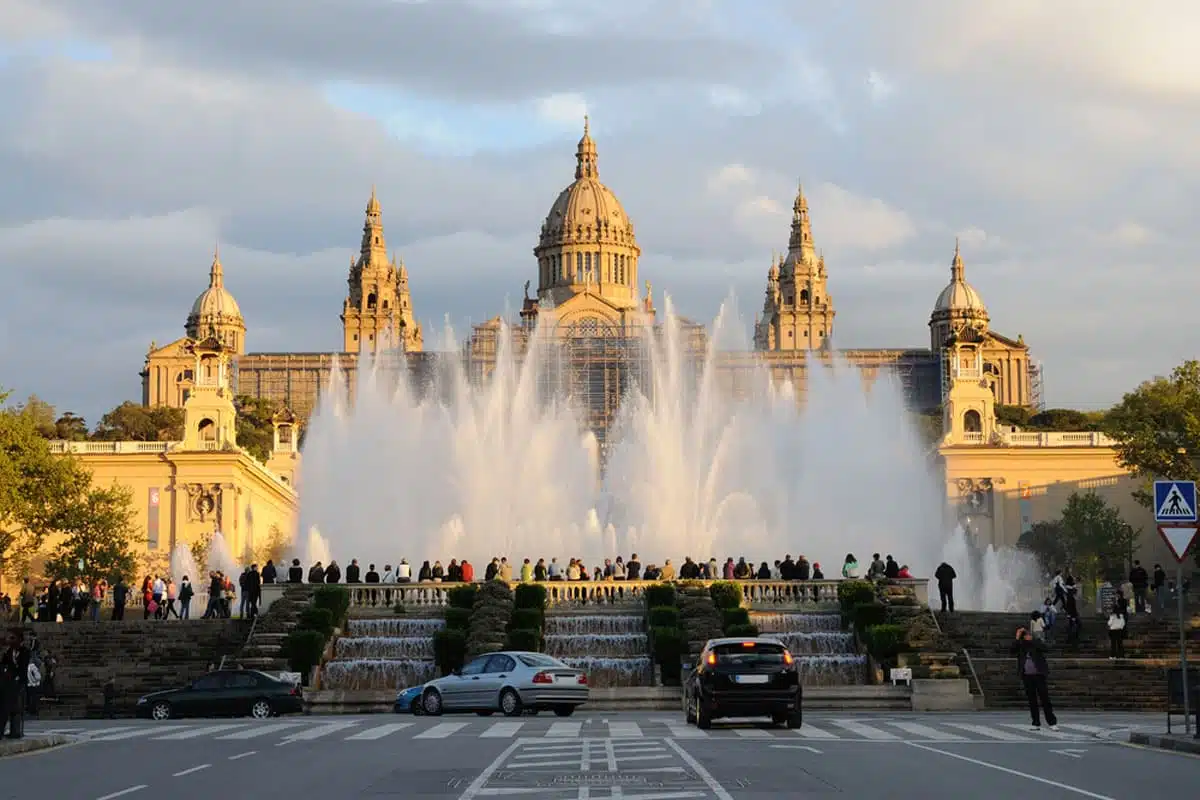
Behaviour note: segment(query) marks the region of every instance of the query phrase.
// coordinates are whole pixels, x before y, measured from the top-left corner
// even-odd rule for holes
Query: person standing
[[[1147,609],[1147,591],[1150,581],[1149,576],[1145,568],[1141,566],[1140,561],[1135,560],[1129,574],[1129,582],[1132,586],[1134,600],[1136,613],[1145,613]]]
[[[1057,730],[1057,721],[1048,692],[1048,679],[1049,669],[1045,654],[1048,649],[1044,642],[1036,640],[1026,628],[1017,628],[1016,637],[1009,652],[1016,657],[1018,674],[1022,681],[1030,709],[1031,719],[1031,731],[1041,731],[1041,714],[1052,732]]]
[[[955,608],[953,590],[953,582],[958,577],[953,567],[946,562],[942,562],[937,569],[934,576],[937,581],[942,612],[954,613]]]
[[[190,619],[190,604],[195,593],[189,577],[185,574],[182,578],[179,592],[180,610],[179,615],[180,619]]]
[[[1107,624],[1110,640],[1110,652],[1109,661],[1125,658],[1124,644],[1126,629],[1126,617],[1114,607],[1109,616]]]
[[[1160,564],[1156,563],[1153,569],[1153,577],[1152,581],[1155,603],[1160,611],[1165,610],[1167,597],[1166,586],[1167,579],[1165,571]]]
[[[23,628],[14,628],[9,632],[8,645],[0,656],[0,736],[7,730],[7,738],[18,739],[23,737],[24,707],[26,688],[30,659],[30,651],[23,643]]]
[[[35,621],[34,608],[35,608],[37,595],[35,587],[30,581],[29,577],[26,576],[23,580],[23,584],[20,593],[20,602],[21,614],[20,621],[22,624],[27,621],[31,623]]]
[[[252,564],[247,574],[246,585],[244,592],[250,619],[256,618],[258,614],[258,608],[260,603],[262,582],[261,581],[261,575],[256,564]]]
[[[118,576],[116,585],[113,589],[113,608],[111,617],[113,621],[119,621],[123,620],[126,605],[130,589],[125,583],[123,577]]]

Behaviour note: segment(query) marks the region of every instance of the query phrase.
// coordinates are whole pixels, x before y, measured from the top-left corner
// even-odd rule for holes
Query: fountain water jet
[[[177,582],[186,576],[193,582],[203,581],[203,577],[189,547],[182,542],[178,542],[171,551],[169,563],[170,575],[173,580]]]
[[[220,531],[214,531],[209,544],[206,567],[207,572],[219,571],[229,577],[236,579],[242,569],[233,556],[226,539]]]

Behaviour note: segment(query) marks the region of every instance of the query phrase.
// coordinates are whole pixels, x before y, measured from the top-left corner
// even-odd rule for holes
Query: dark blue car
[[[419,699],[424,689],[424,685],[419,685],[399,691],[394,704],[394,713],[411,713],[415,715],[421,715],[423,712]]]

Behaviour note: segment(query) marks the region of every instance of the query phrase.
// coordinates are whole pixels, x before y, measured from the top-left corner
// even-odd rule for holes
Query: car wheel
[[[415,716],[420,716],[424,714],[423,707],[423,698],[418,697],[411,705],[411,713]]]
[[[494,714],[494,710],[479,710],[475,713],[481,717],[489,717]]]
[[[151,719],[158,721],[168,720],[172,714],[170,704],[164,701],[160,701],[153,705],[151,711]]]
[[[523,705],[518,693],[514,689],[506,688],[500,692],[499,702],[500,708],[506,717],[518,717],[522,715],[523,711]]]
[[[691,696],[685,693],[684,701],[683,701],[685,717],[685,723],[691,725],[696,723],[695,715],[693,711],[693,705]]]
[[[431,716],[440,716],[443,712],[443,705],[440,693],[433,689],[429,689],[422,695],[421,702],[424,713]]]
[[[268,719],[272,714],[272,708],[270,702],[265,699],[259,699],[254,701],[250,709],[250,716],[255,719]]]
[[[575,712],[575,706],[571,705],[556,705],[553,710],[556,716],[561,717],[569,717]]]
[[[795,730],[802,728],[802,712],[797,711],[788,715],[786,722],[787,728]]]
[[[712,724],[712,716],[702,705],[699,698],[697,697],[694,704],[694,714],[697,727],[704,730],[710,729]]]

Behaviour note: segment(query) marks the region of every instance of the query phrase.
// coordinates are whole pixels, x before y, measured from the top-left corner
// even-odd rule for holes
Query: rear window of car
[[[538,654],[522,654],[517,657],[527,666],[534,667],[566,667],[567,665],[557,659],[549,656]]]
[[[715,646],[712,651],[717,657],[718,663],[734,665],[761,666],[783,664],[785,648],[781,645],[768,643],[734,643]]]

